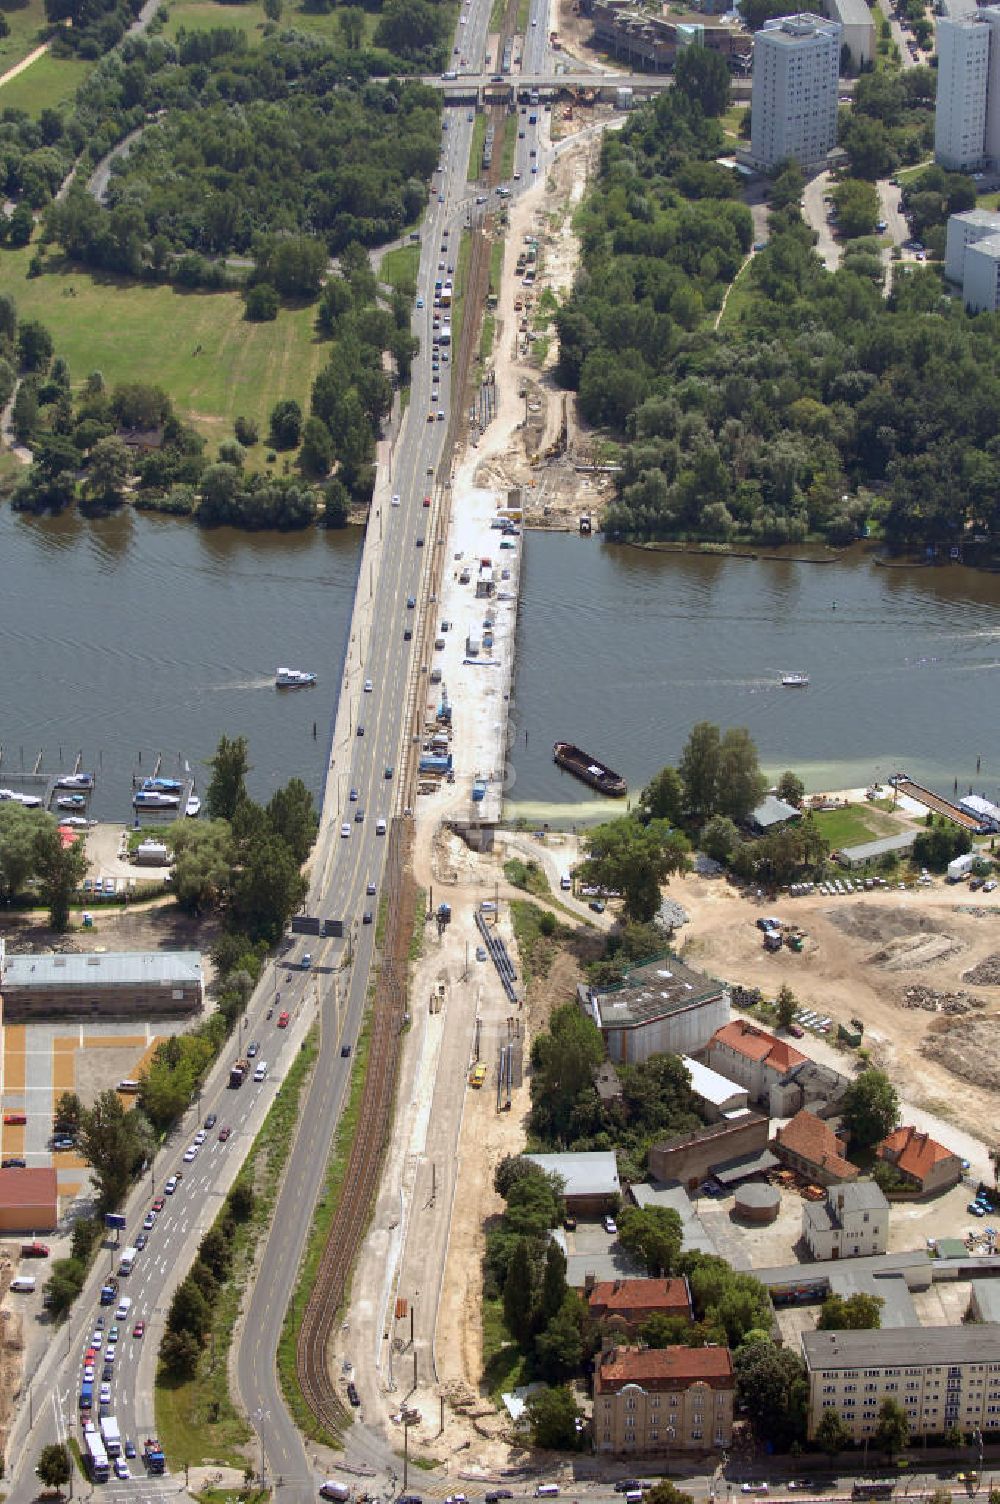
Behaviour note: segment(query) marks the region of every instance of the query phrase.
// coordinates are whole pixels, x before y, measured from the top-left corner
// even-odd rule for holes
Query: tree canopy
[[[888,1075],[882,1070],[870,1068],[861,1072],[851,1084],[844,1098],[843,1111],[844,1121],[850,1132],[852,1144],[864,1148],[875,1144],[888,1135],[899,1122],[899,1097]]]
[[[644,824],[633,814],[593,827],[586,835],[585,844],[588,855],[577,871],[582,881],[623,893],[626,915],[632,922],[641,923],[651,920],[660,908],[660,886],[672,873],[685,871],[688,866],[688,843],[683,833],[672,828],[665,820],[653,819]]]

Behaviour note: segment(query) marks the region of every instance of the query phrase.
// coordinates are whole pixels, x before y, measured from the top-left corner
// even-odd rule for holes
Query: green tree
[[[586,1093],[596,1096],[593,1080],[594,1069],[603,1062],[605,1054],[603,1039],[595,1024],[573,1003],[555,1009],[551,1016],[548,1031],[535,1035],[531,1049],[532,1073],[530,1083],[532,1106],[532,1130],[546,1142],[565,1144],[579,1099]]]
[[[845,1095],[843,1107],[844,1121],[850,1132],[852,1143],[862,1148],[874,1145],[889,1134],[899,1121],[899,1097],[889,1077],[884,1071],[870,1068],[861,1073],[853,1082]]]
[[[633,922],[642,923],[652,919],[660,907],[660,886],[672,873],[686,870],[688,866],[688,845],[685,837],[662,820],[652,820],[644,826],[633,814],[594,827],[585,839],[588,856],[578,871],[583,881],[622,892],[627,916]]]
[[[302,430],[302,412],[298,403],[292,399],[283,399],[272,408],[269,423],[271,441],[275,448],[285,450],[294,448],[299,442]]]
[[[17,351],[21,367],[28,372],[45,372],[52,357],[54,348],[52,338],[48,330],[38,320],[28,320],[21,323],[17,343]]]
[[[288,783],[276,791],[266,807],[268,818],[274,830],[286,843],[297,861],[301,863],[306,860],[314,842],[318,823],[312,795],[300,778],[294,776]]]
[[[75,1258],[64,1258],[53,1261],[45,1290],[54,1318],[58,1319],[67,1312],[82,1289],[86,1278],[86,1266]]]
[[[64,845],[54,820],[49,819],[36,830],[35,851],[35,868],[41,894],[49,909],[49,923],[54,930],[63,931],[68,928],[71,899],[84,878],[87,868],[86,850],[82,841],[75,841],[69,845]]]
[[[280,21],[282,13],[282,0],[264,0],[264,12],[267,19],[275,23]]]
[[[319,480],[326,479],[335,459],[333,442],[328,427],[322,419],[312,416],[306,420],[302,433],[302,443],[299,457],[304,474]]]
[[[277,290],[267,282],[257,282],[247,289],[245,295],[245,319],[250,322],[269,322],[277,319],[280,304]]]
[[[38,812],[13,801],[0,802],[0,899],[7,903],[25,890],[36,869],[38,832],[46,818]]]
[[[875,1330],[880,1329],[882,1298],[859,1292],[845,1298],[833,1293],[823,1301],[817,1326],[821,1330]]]
[[[804,1362],[791,1348],[779,1348],[768,1340],[750,1342],[738,1348],[733,1358],[737,1400],[745,1409],[758,1437],[772,1444],[777,1451],[785,1451],[794,1442],[802,1443],[806,1437],[808,1388]]]
[[[234,433],[237,441],[245,448],[253,447],[259,440],[259,428],[256,420],[242,416],[237,416],[234,423]]]
[[[730,1346],[738,1346],[752,1330],[770,1330],[772,1318],[771,1302],[766,1288],[750,1274],[734,1270],[719,1256],[690,1253],[682,1255],[678,1263],[678,1272],[687,1275],[696,1317],[708,1325],[722,1329]]]
[[[568,1289],[566,1274],[566,1258],[558,1244],[551,1238],[546,1248],[544,1271],[536,1316],[539,1323],[544,1326],[563,1308]]]
[[[176,1381],[191,1380],[196,1374],[202,1346],[190,1331],[174,1331],[169,1329],[164,1332],[159,1351],[160,1360],[166,1373]]]
[[[683,1237],[680,1216],[673,1208],[625,1206],[618,1215],[619,1242],[635,1259],[643,1264],[649,1277],[658,1277],[671,1275],[681,1251]]]
[[[167,1316],[167,1330],[177,1333],[188,1332],[195,1338],[199,1346],[203,1345],[211,1324],[211,1313],[209,1305],[195,1279],[190,1274],[176,1289]]]
[[[348,524],[350,513],[350,496],[342,481],[337,477],[332,477],[323,488],[324,504],[323,522],[326,527],[340,529]]]
[[[890,1396],[883,1401],[879,1411],[878,1424],[874,1439],[890,1459],[905,1448],[909,1440],[909,1424],[905,1411],[897,1401]]]
[[[699,722],[690,731],[677,768],[684,787],[686,809],[696,824],[703,824],[717,809],[717,795],[721,754],[721,736],[718,726],[708,722]]]
[[[581,1439],[577,1424],[582,1416],[570,1390],[561,1386],[536,1390],[527,1398],[526,1407],[535,1446],[551,1450],[579,1450]]]
[[[207,761],[212,773],[205,799],[206,811],[212,819],[232,820],[239,805],[247,799],[245,777],[250,770],[247,740],[243,735],[231,738],[223,734],[213,757]]]
[[[45,1487],[61,1492],[64,1485],[69,1482],[71,1475],[71,1461],[66,1447],[58,1443],[43,1445],[36,1468],[37,1476]]]
[[[776,788],[777,797],[797,807],[801,805],[805,792],[805,787],[802,781],[793,771],[788,770],[783,773],[778,781]]]
[[[736,824],[727,816],[719,814],[712,817],[703,827],[698,843],[702,851],[713,860],[726,865],[740,842],[740,835]]]
[[[229,823],[221,818],[195,821],[182,821],[171,827],[166,836],[174,854],[173,891],[178,905],[184,910],[197,914],[220,905],[228,893],[235,856],[235,850]]]
[[[533,1270],[526,1237],[518,1237],[509,1262],[503,1288],[503,1311],[505,1324],[514,1339],[522,1346],[527,1342],[531,1332],[533,1311]]]
[[[244,844],[233,882],[229,917],[232,925],[254,939],[262,939],[273,945],[279,940],[287,922],[300,906],[309,887],[291,850],[282,838],[267,832]]]
[[[838,1454],[846,1450],[853,1441],[853,1432],[834,1408],[825,1407],[816,1428],[814,1439],[816,1443],[829,1458],[831,1465]]]
[[[698,104],[706,115],[717,116],[725,113],[729,104],[731,77],[728,64],[722,54],[703,46],[691,45],[678,50],[674,71],[675,87],[691,101]]]
[[[99,1207],[102,1213],[118,1205],[127,1191],[132,1176],[151,1150],[152,1142],[149,1126],[143,1114],[136,1110],[126,1112],[118,1094],[111,1089],[100,1094],[91,1108],[84,1111],[77,1141],[79,1150],[92,1169],[97,1186]]]
[[[84,1108],[81,1099],[75,1092],[66,1091],[61,1093],[56,1101],[53,1113],[53,1125],[59,1133],[67,1135],[76,1135],[81,1125]]]
[[[71,1258],[78,1261],[86,1267],[95,1245],[99,1242],[102,1235],[102,1224],[97,1218],[81,1217],[74,1221],[71,1242]]]
[[[766,787],[766,780],[759,767],[757,749],[746,727],[731,727],[723,734],[720,746],[716,803],[718,812],[738,823],[744,823],[763,797]]]
[[[365,26],[365,13],[363,7],[355,5],[349,5],[339,8],[336,18],[338,22],[345,46],[348,50],[357,51],[362,45]]]
[[[787,984],[783,983],[777,995],[776,1002],[776,1008],[779,1028],[787,1031],[794,1021],[796,1009],[798,1005],[795,995]]]
[[[843,180],[834,187],[831,195],[837,214],[837,225],[842,234],[849,238],[874,234],[879,214],[879,201],[877,191],[871,182],[864,182],[857,178],[849,178]]]
[[[664,820],[675,826],[681,821],[684,805],[684,787],[677,769],[671,766],[666,766],[654,776],[643,790],[639,799],[639,807],[642,818]]]
[[[91,451],[86,477],[85,490],[88,500],[104,509],[121,505],[131,465],[129,451],[124,443],[118,437],[110,436],[98,441]]]
[[[584,1354],[584,1348],[581,1330],[583,1313],[580,1299],[575,1291],[567,1291],[561,1307],[548,1321],[535,1338],[535,1359],[540,1374],[547,1382],[557,1384],[569,1379],[579,1372]]]
[[[523,1237],[542,1237],[562,1220],[564,1205],[558,1177],[550,1176],[535,1166],[537,1173],[518,1178],[511,1187],[506,1200],[505,1223],[510,1231]]]

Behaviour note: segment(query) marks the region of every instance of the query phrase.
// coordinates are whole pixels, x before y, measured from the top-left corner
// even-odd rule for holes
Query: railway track
[[[302,1320],[296,1352],[296,1371],[302,1393],[317,1422],[333,1434],[342,1429],[349,1415],[331,1380],[327,1356],[331,1334],[345,1295],[348,1279],[368,1223],[391,1126],[400,1043],[406,1003],[408,954],[415,913],[415,891],[408,867],[411,822],[396,817],[391,822],[386,870],[387,880],[386,950],[382,959],[374,997],[370,1046],[359,1120],[345,1174],[344,1187]]]

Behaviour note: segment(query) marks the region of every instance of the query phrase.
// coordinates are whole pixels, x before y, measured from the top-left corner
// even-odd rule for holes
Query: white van
[[[379,818],[376,823],[376,835],[386,835],[386,820],[383,818]]]
[[[254,1073],[254,1081],[258,1083],[262,1082],[266,1079],[268,1071],[268,1065],[266,1061],[261,1061],[257,1066]]]
[[[126,1320],[133,1302],[131,1297],[123,1296],[119,1302],[115,1312],[115,1320],[122,1321]]]
[[[11,1282],[9,1287],[11,1291],[23,1293],[30,1293],[35,1291],[36,1287],[36,1277],[24,1275],[15,1277]]]
[[[572,881],[571,876],[567,871],[560,875],[560,887],[562,891],[570,891],[572,887]]]

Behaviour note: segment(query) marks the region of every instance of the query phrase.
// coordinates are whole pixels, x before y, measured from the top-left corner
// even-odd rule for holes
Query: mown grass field
[[[415,290],[419,269],[420,243],[412,242],[386,252],[381,261],[379,273],[381,280],[391,287],[411,292]]]
[[[10,35],[0,40],[0,75],[15,65],[44,40],[43,32],[46,28],[43,0],[27,0],[26,4],[4,6],[3,13],[10,28]]]
[[[179,0],[170,6],[164,34],[174,39],[181,26],[189,30],[204,30],[220,27],[237,28],[247,34],[251,45],[259,41],[266,18],[260,0],[250,0],[239,5],[222,3],[218,0]],[[340,27],[335,8],[325,15],[304,10],[298,5],[289,4],[285,1],[278,29],[291,28],[325,37],[340,37]],[[379,19],[378,15],[365,11],[363,43],[370,44]]]
[[[0,87],[0,108],[17,108],[37,117],[46,107],[58,108],[70,102],[81,84],[93,68],[93,63],[77,59],[65,59],[46,54],[35,61],[21,74]],[[26,45],[19,54],[23,56],[32,48]],[[13,64],[4,59],[4,68]]]
[[[818,812],[813,816],[820,832],[830,843],[832,849],[864,843],[889,835],[899,833],[904,827],[892,817],[868,806],[849,806],[845,809]]]
[[[279,398],[295,398],[307,411],[311,383],[324,362],[327,346],[314,335],[315,308],[282,309],[274,323],[247,323],[243,317],[243,300],[237,292],[187,293],[168,287],[126,283],[110,277],[98,279],[49,256],[45,275],[29,280],[26,275],[31,249],[0,255],[0,290],[13,296],[21,318],[39,318],[52,333],[56,353],[67,359],[74,384],[81,384],[90,372],[100,369],[109,385],[124,381],[147,381],[159,385],[170,395],[179,414],[193,424],[211,443],[230,438],[237,414],[256,419],[265,438],[270,410]]]

